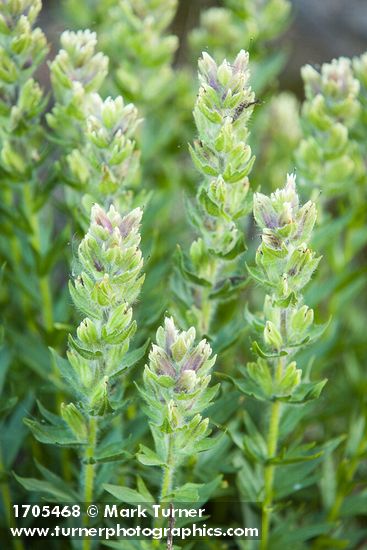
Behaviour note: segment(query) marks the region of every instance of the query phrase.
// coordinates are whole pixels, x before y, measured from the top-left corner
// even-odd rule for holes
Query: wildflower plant
[[[198,189],[195,204],[188,204],[190,219],[200,236],[190,247],[191,270],[185,266],[184,261],[181,257],[181,272],[193,284],[200,287],[198,304],[194,302],[188,315],[190,322],[194,322],[202,334],[209,334],[216,295],[233,290],[233,285],[226,273],[226,265],[238,258],[245,249],[244,232],[244,221],[251,208],[251,199],[248,177],[255,159],[247,142],[249,133],[247,124],[255,103],[255,96],[249,85],[248,53],[241,51],[232,64],[225,61],[220,66],[205,52],[199,62],[200,87],[194,111],[194,116],[198,133],[198,138],[190,149],[193,161],[201,174],[202,181]]]
[[[104,545],[127,549],[174,548],[210,549],[360,548],[365,542],[366,375],[365,300],[367,80],[367,54],[302,69],[306,97],[302,105],[288,92],[277,93],[277,78],[286,57],[282,44],[272,45],[290,22],[289,0],[228,0],[199,14],[200,26],[178,43],[189,23],[189,3],[172,0],[68,0],[58,14],[57,28],[44,17],[46,34],[52,42],[66,12],[71,29],[61,33],[61,48],[46,62],[49,46],[36,22],[42,5],[39,0],[0,1],[0,361],[0,491],[1,541],[19,550],[36,548],[39,539],[13,537],[9,527],[37,527],[44,517],[13,518],[14,502],[38,506],[95,503],[100,509],[113,498],[125,508],[146,507],[150,529],[192,527],[192,518],[155,517],[154,503],[167,509],[205,507],[207,527],[259,528],[261,540],[241,540],[238,536],[184,541],[171,532],[159,540],[69,540],[75,549],[96,550]],[[89,529],[99,525],[100,518],[57,518],[63,526]],[[196,96],[196,57],[204,49],[199,61],[199,89]],[[296,165],[297,177],[288,174],[284,187],[285,174]],[[61,545],[54,536],[49,542],[50,549]]]
[[[208,437],[210,431],[208,427],[209,419],[203,419],[201,414],[210,404],[218,390],[218,385],[208,388],[211,379],[210,372],[216,360],[208,343],[204,340],[195,346],[196,330],[192,327],[187,331],[179,332],[172,318],[166,318],[164,326],[158,329],[156,337],[157,344],[154,344],[149,356],[149,363],[145,368],[143,380],[144,385],[141,394],[146,403],[146,412],[151,422],[151,428],[156,445],[156,449],[165,467],[165,475],[162,486],[162,498],[166,498],[173,489],[172,484],[175,470],[179,469],[181,462],[196,453],[207,449],[211,443]],[[139,458],[144,463],[144,452]]]
[[[328,301],[328,308],[334,317],[333,325],[334,329],[329,335],[328,363],[331,370],[337,363],[340,381],[350,401],[356,404],[345,415],[348,428],[348,438],[336,448],[333,454],[324,456],[323,470],[328,472],[328,480],[320,481],[319,486],[324,509],[329,525],[325,535],[320,535],[318,543],[339,544],[340,535],[336,524],[342,520],[342,506],[347,506],[352,492],[357,486],[361,463],[360,458],[366,447],[366,439],[363,433],[365,418],[363,411],[364,399],[359,390],[364,380],[363,360],[359,354],[363,338],[358,321],[361,317],[362,302],[350,303],[348,319],[341,314],[345,307],[345,295],[358,297],[364,285],[364,278],[358,267],[365,240],[364,234],[365,214],[362,205],[365,194],[365,177],[363,134],[364,85],[363,56],[352,61],[344,57],[323,65],[319,71],[307,65],[302,71],[306,89],[306,98],[303,109],[304,124],[303,128],[304,138],[299,147],[296,157],[305,184],[310,185],[311,177],[321,194],[319,199],[323,213],[316,237],[319,246],[329,260],[323,269],[320,277],[323,299]],[[348,349],[354,351],[339,354],[335,363],[335,351],[338,347],[338,336],[342,333],[348,334]],[[338,412],[334,410],[333,417],[327,421],[333,423]],[[355,535],[358,539],[358,529],[355,525]],[[355,281],[350,286],[345,281]]]
[[[61,417],[49,414],[43,407],[39,409],[49,423],[45,424],[32,420],[27,420],[27,424],[39,442],[79,448],[83,467],[78,496],[81,502],[91,502],[95,494],[102,490],[96,486],[96,465],[105,461],[122,460],[124,443],[119,440],[120,435],[111,431],[113,415],[123,407],[122,384],[116,384],[124,370],[131,365],[136,354],[128,354],[131,339],[135,333],[136,325],[132,318],[132,306],[138,295],[144,278],[141,274],[142,256],[139,247],[140,239],[139,228],[142,212],[138,208],[122,218],[112,205],[107,213],[97,204],[92,207],[90,228],[78,247],[78,262],[81,270],[69,287],[76,308],[85,316],[77,328],[76,337],[69,335],[69,347],[66,360],[54,353],[54,358],[74,401],[61,405]],[[26,488],[33,489],[32,479],[18,479]],[[55,490],[51,484],[45,484],[44,493],[54,495]],[[102,438],[103,430],[109,428],[109,437]],[[72,495],[72,491],[65,489],[63,495]]]
[[[358,99],[360,85],[353,73],[351,61],[346,58],[340,58],[322,66],[320,72],[308,65],[301,70],[305,85],[306,100],[303,105],[302,112],[302,122],[307,133],[305,138],[300,144],[296,157],[301,185],[313,185],[322,191],[323,200],[341,192],[348,181],[352,178],[357,176],[356,171],[359,167],[358,158],[358,151],[354,143],[350,140],[349,133],[358,118],[360,107]]]
[[[262,537],[261,548],[271,548],[271,519],[276,499],[275,471],[277,466],[282,466],[284,478],[286,465],[318,458],[317,453],[310,457],[310,446],[284,446],[284,436],[290,434],[282,432],[282,419],[289,406],[301,404],[319,397],[326,380],[315,382],[309,380],[310,372],[302,373],[294,359],[295,353],[315,339],[324,328],[313,324],[314,312],[303,301],[304,288],[310,280],[320,260],[308,246],[316,218],[316,206],[311,200],[301,207],[296,189],[295,175],[288,175],[286,185],[269,196],[258,193],[254,195],[254,219],[261,232],[261,243],[256,252],[256,268],[249,268],[251,276],[267,291],[262,316],[248,315],[248,319],[262,336],[263,344],[253,343],[253,350],[258,356],[257,361],[248,363],[246,368],[241,371],[244,378],[236,382],[238,389],[246,395],[268,404],[270,409],[265,435],[258,433],[253,439],[245,438],[243,445],[259,493],[255,496],[262,501]]]
[[[221,475],[214,479],[209,484],[199,483],[185,483],[182,470],[189,460],[214,447],[217,441],[217,437],[210,437],[209,418],[203,418],[203,413],[211,404],[219,389],[219,385],[209,386],[211,378],[211,371],[216,359],[207,340],[202,340],[196,345],[196,332],[193,326],[186,331],[178,331],[173,318],[166,317],[163,326],[159,327],[156,334],[156,344],[153,344],[149,354],[149,361],[144,370],[142,386],[137,388],[144,402],[144,411],[147,416],[154,443],[154,450],[141,444],[136,458],[145,467],[160,467],[162,471],[158,494],[155,499],[147,490],[139,477],[137,481],[137,490],[115,485],[106,485],[107,491],[123,502],[137,502],[141,501],[165,503],[190,503],[190,507],[198,503],[205,503],[218,488],[221,481]]]

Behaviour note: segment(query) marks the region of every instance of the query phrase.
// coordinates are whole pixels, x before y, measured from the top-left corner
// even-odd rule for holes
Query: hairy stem
[[[162,481],[160,502],[166,502],[167,496],[171,493],[174,473],[175,468],[174,467],[174,436],[169,433],[168,438],[167,466],[165,466]]]
[[[94,457],[97,439],[98,422],[96,417],[89,417],[89,426],[88,443],[84,455],[83,476],[82,478],[83,482],[84,503],[90,503],[93,501],[95,472],[95,464],[90,463],[90,460]],[[82,550],[89,550],[91,547],[92,539],[83,539]],[[88,521],[88,516],[86,516],[86,525]]]
[[[201,309],[200,330],[202,335],[209,334],[210,325],[212,317],[213,311],[212,313],[213,306],[212,302],[209,297],[209,293],[207,289],[202,290]]]
[[[174,473],[175,469],[174,464],[174,435],[169,433],[168,438],[167,465],[164,469],[162,480],[160,503],[164,503],[167,502],[167,496],[171,493],[172,489]],[[172,550],[173,546],[173,537],[169,534],[167,538],[166,546],[166,550]],[[173,516],[169,518],[169,526],[171,529],[174,525],[174,520]],[[170,507],[172,511],[172,503],[170,503]],[[162,520],[160,520],[160,527],[162,524]]]
[[[275,466],[272,464],[266,464],[264,472],[264,499],[262,509],[262,531],[261,550],[265,550],[268,548],[268,544],[273,501]],[[267,440],[267,446],[268,460],[273,458],[276,454],[278,445],[279,428],[281,409],[281,403],[279,400],[275,400],[271,407],[268,433]],[[283,362],[283,358],[279,358],[275,373],[275,380],[280,381],[284,367]]]

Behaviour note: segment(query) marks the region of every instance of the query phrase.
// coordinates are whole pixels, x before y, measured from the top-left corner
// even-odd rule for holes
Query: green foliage
[[[175,0],[68,0],[59,6],[48,6],[42,21],[51,46],[36,23],[41,7],[40,0],[10,0],[0,3],[0,388],[0,492],[1,542],[18,550],[37,547],[38,539],[9,539],[7,527],[13,527],[12,502],[101,503],[114,499],[122,505],[147,507],[150,527],[191,525],[192,517],[175,521],[154,517],[152,504],[206,506],[210,526],[262,528],[262,541],[228,539],[155,541],[48,540],[49,547],[94,550],[103,546],[127,549],[167,548],[264,550],[362,548],[366,537],[366,392],[365,285],[366,214],[367,54],[302,69],[306,97],[303,103],[286,89],[279,93],[277,78],[286,60],[286,49],[279,39],[291,20],[291,3],[286,0],[227,0],[199,12],[199,26],[184,36],[188,3]],[[98,520],[66,520],[63,525],[94,527]],[[294,175],[284,176],[297,166],[297,190]],[[199,83],[194,76],[199,57]]]

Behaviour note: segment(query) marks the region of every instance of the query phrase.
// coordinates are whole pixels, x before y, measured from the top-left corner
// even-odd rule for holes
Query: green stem
[[[9,238],[9,250],[11,258],[11,267],[16,277],[17,271],[22,265],[22,255],[20,243],[15,232],[11,231]],[[36,326],[31,315],[28,315],[29,307],[29,298],[19,287],[15,287],[15,292],[17,293],[16,298],[18,300],[21,311],[29,324],[32,330],[36,330]],[[15,208],[16,198],[10,189],[5,188],[3,194],[3,200],[12,211]]]
[[[220,271],[221,263],[220,261],[215,261],[212,267],[211,279],[212,281],[212,288],[206,288],[202,289],[200,306],[201,312],[200,327],[200,331],[202,335],[208,335],[212,318],[215,312],[216,301],[210,298],[210,293],[215,286],[218,272]]]
[[[31,241],[36,251],[41,254],[42,250],[41,237],[41,230],[38,215],[34,212],[33,197],[31,186],[31,184],[25,184],[23,187],[23,192],[24,204],[32,229],[32,234]],[[48,274],[39,277],[39,285],[41,300],[41,311],[43,322],[47,332],[52,332],[53,328],[53,308],[52,297]]]
[[[174,465],[174,438],[173,434],[169,434],[168,437],[167,467],[165,465],[162,481],[160,502],[166,502],[167,496],[171,493],[174,473],[175,468]]]
[[[167,435],[168,439],[168,445],[166,465],[164,468],[163,472],[161,488],[161,492],[159,502],[162,503],[167,503],[167,499],[168,495],[172,492],[173,480],[175,468],[174,463],[174,435],[172,434]],[[162,517],[156,519],[154,523],[154,527],[161,528],[163,527],[164,521]],[[152,547],[157,548],[161,548],[161,542],[156,539],[153,543]],[[169,548],[169,539],[168,539],[166,548]]]
[[[90,463],[94,456],[97,440],[98,421],[96,417],[89,417],[89,429],[87,446],[85,450],[84,457],[83,474],[82,478],[83,482],[83,487],[84,503],[92,503],[93,501],[94,488],[95,472],[95,464]],[[90,550],[92,542],[92,539],[83,539],[82,550]],[[87,526],[88,520],[88,516],[86,516],[85,523]]]
[[[212,315],[212,303],[209,297],[209,291],[205,288],[202,293],[201,308],[200,331],[202,335],[207,335],[209,332]]]
[[[6,520],[8,527],[16,527],[15,521],[13,516],[11,512],[12,508],[12,502],[10,490],[9,485],[6,480],[6,475],[5,468],[3,462],[2,455],[2,451],[0,447],[0,472],[2,475],[0,476],[4,478],[0,484],[1,488],[1,496]],[[13,537],[12,542],[14,550],[24,550],[23,543],[21,539]]]
[[[275,466],[272,464],[266,464],[264,471],[264,499],[262,507],[262,536],[260,548],[262,550],[267,550],[269,540],[270,526],[274,492],[274,486]],[[267,441],[267,450],[268,460],[273,459],[276,455],[278,445],[279,429],[281,409],[281,402],[277,399],[271,406],[269,426]],[[282,375],[283,369],[283,358],[280,358],[277,365],[275,373],[275,381],[279,381]]]

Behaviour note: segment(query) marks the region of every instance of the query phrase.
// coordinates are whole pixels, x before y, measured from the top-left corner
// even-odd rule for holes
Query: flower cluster
[[[302,121],[305,137],[301,142],[296,154],[300,183],[309,186],[314,186],[318,191],[322,190],[322,197],[328,198],[343,193],[346,184],[350,185],[351,179],[356,179],[360,171],[365,170],[360,161],[358,148],[350,138],[350,132],[357,120],[361,108],[358,99],[360,86],[358,80],[354,77],[351,61],[345,58],[341,58],[323,65],[320,72],[310,66],[305,66],[302,70],[302,76],[305,83],[306,100],[303,105],[302,114]]]
[[[264,49],[264,41],[276,38],[283,30],[290,17],[291,5],[289,0],[262,0],[258,1],[248,0],[223,0],[224,8],[211,8],[202,12],[200,20],[200,27],[194,30],[191,36],[191,43],[197,52],[205,48],[209,49],[222,57],[229,54],[233,55],[242,47],[248,48],[257,53]]]
[[[137,111],[133,104],[125,105],[121,95],[114,99],[108,97],[104,102],[96,92],[89,97],[89,114],[86,119],[85,143],[83,147],[74,149],[66,158],[72,179],[77,184],[87,191],[82,200],[87,211],[90,209],[90,205],[97,201],[106,208],[113,203],[121,213],[130,210],[132,199],[132,193],[129,189],[136,181],[136,176],[139,163],[139,154],[135,147],[134,134],[139,123]]]
[[[95,201],[107,209],[113,203],[118,211],[124,213],[131,209],[133,196],[130,187],[135,183],[139,162],[139,154],[136,150],[133,136],[140,121],[135,107],[131,104],[125,104],[122,97],[102,99],[98,91],[107,74],[108,66],[108,58],[101,53],[96,53],[96,34],[88,30],[75,32],[63,32],[61,39],[62,48],[51,65],[51,77],[56,100],[56,104],[48,119],[49,124],[63,140],[66,150],[70,151],[63,161],[65,165],[63,176],[73,188],[81,191],[83,195],[82,202],[79,193],[72,192],[68,194],[68,203],[79,210],[81,201],[84,206],[84,217],[88,220],[91,206]]]
[[[314,203],[310,201],[300,207],[295,185],[295,175],[288,175],[287,182],[284,188],[276,191],[269,197],[259,193],[254,194],[254,213],[255,221],[262,231],[262,242],[257,251],[256,258],[259,279],[271,290],[274,296],[279,303],[288,301],[292,303],[297,303],[299,294],[310,279],[319,262],[308,245],[316,218],[316,208]]]
[[[99,33],[102,38],[104,49],[108,54],[112,62],[116,67],[116,85],[124,97],[140,106],[143,105],[149,108],[152,101],[155,108],[167,95],[172,75],[171,63],[178,44],[177,37],[164,34],[172,21],[177,9],[177,0],[160,0],[152,2],[151,0],[125,0],[105,7],[106,13]]]
[[[83,123],[89,111],[89,95],[99,90],[108,72],[108,58],[101,53],[96,53],[97,38],[95,33],[88,30],[74,32],[70,31],[63,32],[61,36],[61,49],[50,66],[51,74],[51,81],[56,101],[55,106],[47,118],[48,124],[57,132],[58,136],[62,136],[67,144],[78,144],[82,138],[85,126]]]
[[[211,284],[215,282],[215,269],[206,269],[207,262],[202,261],[203,257],[212,255],[222,258],[234,258],[243,248],[243,236],[239,225],[241,220],[251,207],[248,198],[249,182],[247,177],[251,169],[254,159],[247,141],[249,134],[247,124],[252,112],[255,101],[254,94],[249,85],[248,53],[241,51],[232,64],[225,61],[220,66],[205,52],[199,62],[199,76],[201,84],[194,111],[194,116],[199,136],[191,150],[193,161],[202,174],[203,180],[198,192],[198,201],[200,205],[200,220],[199,229],[202,237],[191,246],[191,259],[201,277],[208,279]],[[214,257],[209,263],[215,263]]]
[[[86,409],[101,413],[110,406],[109,379],[119,374],[124,368],[123,359],[129,348],[129,342],[136,329],[136,324],[132,319],[132,305],[139,293],[144,278],[140,273],[143,261],[139,245],[140,241],[139,226],[142,214],[141,209],[136,209],[122,218],[112,205],[107,213],[99,205],[93,205],[90,228],[79,246],[78,253],[78,261],[80,265],[80,273],[70,286],[70,292],[76,307],[86,316],[77,329],[77,339],[69,337],[70,348],[68,354],[68,358],[77,377],[79,386],[78,390],[85,402]]]
[[[308,283],[320,260],[308,246],[316,219],[316,206],[311,200],[301,207],[296,189],[295,175],[288,175],[285,187],[275,192],[269,197],[257,192],[254,197],[254,218],[262,233],[261,237],[262,241],[257,251],[256,258],[257,268],[250,269],[251,274],[269,293],[265,299],[262,319],[252,319],[257,330],[261,332],[266,350],[265,353],[255,342],[255,349],[260,355],[258,362],[248,364],[248,375],[257,384],[261,385],[263,398],[271,399],[275,396],[291,397],[294,391],[299,385],[301,372],[297,370],[295,362],[288,363],[286,358],[293,355],[297,350],[319,334],[319,329],[313,326],[314,312],[308,306],[303,304],[303,288]],[[277,365],[280,359],[281,365],[277,376],[272,378],[272,366],[275,361]]]
[[[212,354],[211,346],[204,340],[196,345],[195,340],[196,333],[194,328],[180,332],[176,327],[172,318],[165,318],[164,327],[159,328],[156,335],[157,345],[153,344],[149,357],[149,364],[145,367],[144,376],[144,388],[141,392],[146,402],[146,412],[151,420],[153,434],[164,439],[165,434],[172,434],[174,439],[176,466],[183,457],[205,449],[208,443],[206,439],[210,432],[208,426],[209,420],[202,418],[201,413],[209,406],[217,391],[217,387],[208,387],[211,378],[210,373],[216,359]]]
[[[10,0],[2,4],[0,18],[0,87],[1,91],[0,106],[0,139],[1,153],[0,164],[4,171],[11,174],[12,179],[22,180],[30,175],[30,165],[39,162],[42,132],[40,125],[40,119],[46,104],[40,85],[31,77],[47,54],[48,49],[45,35],[38,27],[34,28],[35,22],[41,8],[41,0]]]

